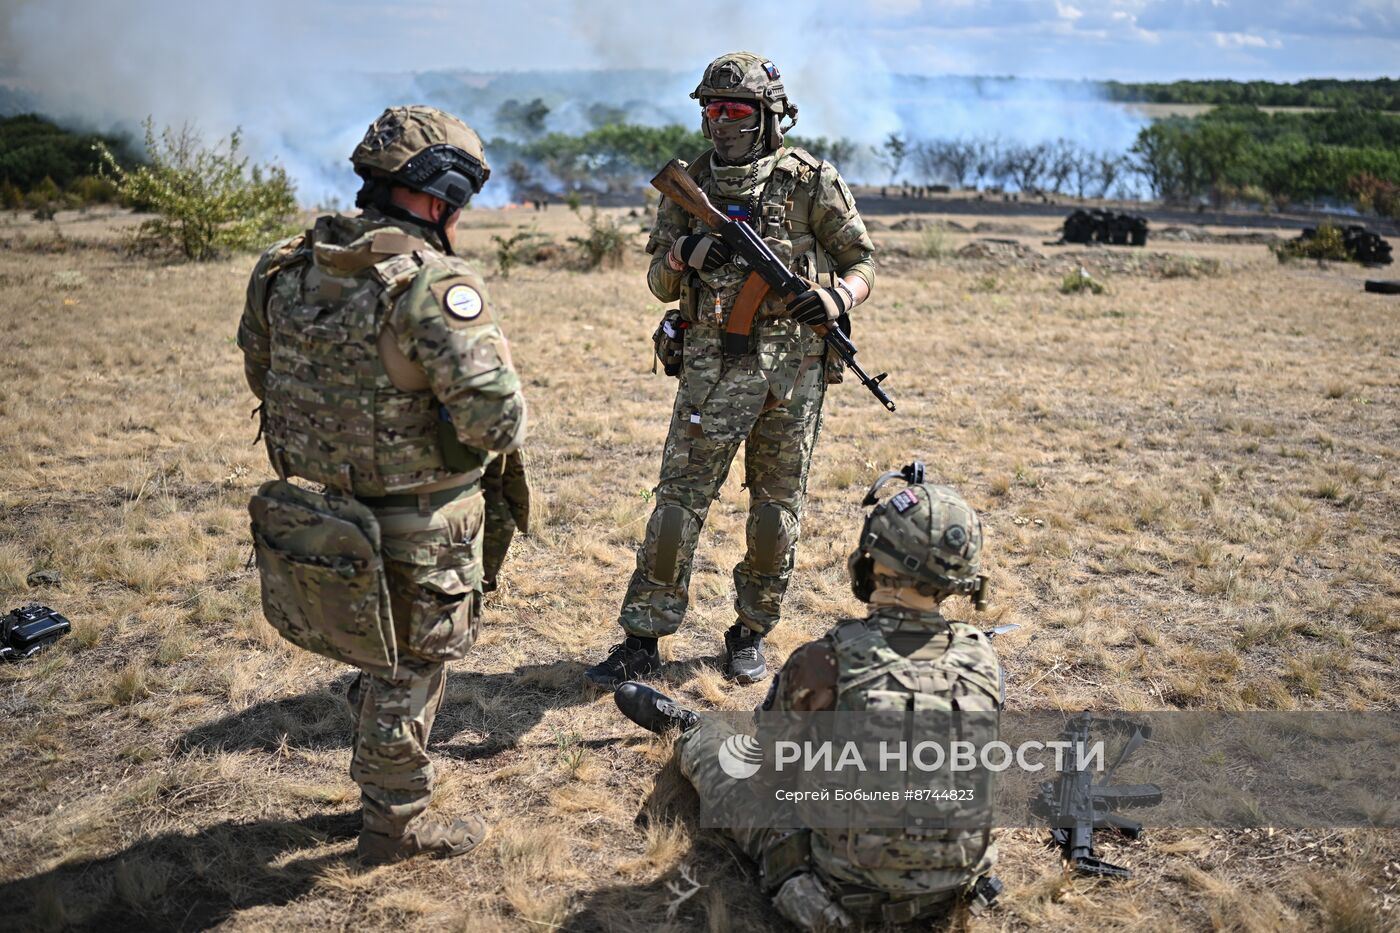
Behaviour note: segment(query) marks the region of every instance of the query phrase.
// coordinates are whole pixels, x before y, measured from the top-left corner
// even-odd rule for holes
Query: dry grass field
[[[621,268],[585,274],[552,262],[495,275],[491,238],[534,223],[559,242],[582,227],[560,206],[545,213],[471,211],[467,241],[491,285],[532,404],[531,472],[537,500],[533,533],[518,542],[476,649],[452,668],[432,747],[440,775],[435,807],[483,812],[495,828],[472,857],[363,870],[351,857],[359,817],[348,765],[347,669],[283,645],[261,616],[244,503],[269,474],[233,337],[251,256],[197,266],[133,257],[119,246],[131,218],[61,214],[56,225],[0,214],[0,325],[7,355],[0,391],[0,609],[40,600],[67,614],[75,631],[50,652],[0,671],[0,929],[784,930],[751,884],[751,868],[695,823],[694,799],[663,746],[618,716],[609,697],[582,688],[580,672],[616,641],[615,615],[649,508],[674,383],[650,372],[650,333],[662,309],[645,290],[640,240]],[[1400,301],[1362,293],[1359,267],[1278,264],[1262,245],[1153,242],[1144,252],[1045,246],[1053,221],[1007,219],[991,232],[1021,242],[957,256],[974,234],[882,218],[880,280],[855,334],[867,369],[886,369],[900,411],[891,417],[855,384],[833,387],[815,463],[797,575],[769,655],[776,661],[855,607],[844,566],[871,477],[918,456],[983,512],[993,590],[988,622],[1023,626],[1000,641],[1013,708],[1394,709],[1400,692]],[[1041,831],[1006,831],[998,873],[1008,885],[999,910],[959,922],[971,930],[1380,930],[1400,927],[1400,833],[1252,831],[1150,831],[1134,844],[1104,839],[1104,855],[1137,871],[1116,885],[1064,876]],[[767,687],[732,688],[717,674],[733,564],[742,550],[745,494],[733,470],[702,543],[688,628],[669,642],[665,687],[699,708],[749,708]],[[1106,291],[1062,295],[1062,277],[1082,264]],[[62,573],[57,587],[26,586],[35,569]]]

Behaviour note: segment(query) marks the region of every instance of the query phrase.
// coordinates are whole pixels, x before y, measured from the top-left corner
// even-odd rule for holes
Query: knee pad
[[[748,522],[748,560],[750,568],[757,573],[772,575],[783,572],[786,568],[788,555],[796,543],[798,532],[798,520],[790,508],[775,501],[765,500],[755,504],[751,510]]]
[[[699,524],[695,516],[689,509],[674,503],[665,503],[658,506],[653,514],[647,536],[646,548],[651,579],[657,583],[670,586],[678,581],[681,569],[692,553],[698,536]]]

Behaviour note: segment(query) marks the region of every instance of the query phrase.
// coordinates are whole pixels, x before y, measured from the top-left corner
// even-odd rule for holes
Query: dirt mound
[[[968,229],[959,223],[947,220],[917,217],[910,217],[891,223],[888,229],[900,232],[919,232],[929,229],[960,231],[964,232]]]
[[[982,234],[997,234],[1017,236],[1035,236],[1042,235],[1043,231],[1024,224],[997,222],[978,222],[971,228],[971,232]]]
[[[969,243],[957,251],[956,256],[962,259],[990,260],[1000,262],[1018,262],[1045,259],[1043,255],[1034,249],[1014,240],[990,238],[982,238]]]
[[[1275,233],[1256,231],[1233,233],[1214,233],[1202,227],[1180,226],[1168,226],[1154,233],[1157,238],[1175,242],[1231,244],[1250,244],[1265,245],[1277,242],[1282,238]]]

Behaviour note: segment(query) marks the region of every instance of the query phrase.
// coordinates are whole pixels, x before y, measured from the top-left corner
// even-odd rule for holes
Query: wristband
[[[856,303],[856,299],[852,289],[842,278],[837,278],[836,283],[837,287],[844,291],[848,299],[848,304],[844,310],[848,311],[855,307]]]
[[[667,252],[667,264],[669,269],[674,272],[678,272],[682,271],[686,268],[686,264],[677,257],[675,250],[680,241],[678,238]]]

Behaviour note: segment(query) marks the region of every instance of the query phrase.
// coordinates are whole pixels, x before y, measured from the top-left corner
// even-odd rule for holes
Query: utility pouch
[[[690,326],[684,319],[679,309],[672,309],[667,311],[654,332],[653,339],[655,350],[655,358],[652,371],[656,373],[656,365],[659,361],[665,376],[678,377],[683,370],[684,344],[684,331]]]
[[[811,831],[804,829],[790,832],[773,842],[764,850],[759,864],[761,888],[770,893],[780,887],[790,878],[799,873],[809,871],[811,855]]]
[[[463,444],[458,436],[450,414],[446,406],[438,404],[437,440],[444,467],[455,473],[467,473],[482,465],[481,453]]]
[[[385,677],[396,676],[397,649],[382,557],[379,524],[369,507],[349,497],[311,492],[279,479],[264,484],[250,501],[249,510],[260,576],[263,611],[269,622],[284,638],[301,648]]]

